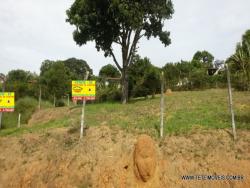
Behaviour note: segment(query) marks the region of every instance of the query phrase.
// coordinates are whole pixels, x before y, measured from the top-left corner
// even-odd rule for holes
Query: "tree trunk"
[[[127,69],[129,68],[125,67],[124,66],[122,73],[122,78],[121,82],[122,88],[122,104],[126,104],[128,101],[128,71]]]

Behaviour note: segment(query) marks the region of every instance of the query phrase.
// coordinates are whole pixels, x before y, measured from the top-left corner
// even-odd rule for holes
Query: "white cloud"
[[[103,53],[96,51],[93,43],[89,43],[82,47],[78,47],[72,39],[72,32],[74,28],[65,22],[66,16],[65,12],[73,2],[73,0],[55,0],[51,1],[47,0],[1,0],[0,5],[0,72],[6,73],[13,69],[21,68],[27,70],[39,72],[40,65],[43,60],[48,59],[57,60],[72,57],[80,58],[86,60],[93,69],[95,74],[98,74],[99,68],[108,63],[113,63],[111,58],[104,58]],[[184,59],[189,60],[197,50],[208,50],[217,58],[224,59],[233,53],[236,44],[240,39],[245,30],[250,29],[250,12],[248,9],[250,6],[250,0],[241,0],[237,1],[233,0],[191,0],[187,1],[179,0],[173,0],[175,7],[175,13],[172,20],[166,22],[166,26],[171,32],[172,43],[169,47],[165,48],[158,39],[152,39],[148,41],[144,38],[140,43],[140,47],[139,52],[141,56],[148,56],[154,65],[163,66],[166,62],[177,61]],[[116,48],[116,52],[121,51]]]

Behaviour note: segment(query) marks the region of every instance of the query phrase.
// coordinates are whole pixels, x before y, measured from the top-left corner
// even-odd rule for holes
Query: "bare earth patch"
[[[157,162],[154,175],[151,179],[145,182],[138,179],[135,174],[134,163],[134,151],[136,142],[139,135],[126,132],[118,128],[110,128],[107,126],[91,127],[87,130],[83,140],[79,141],[79,136],[78,131],[74,133],[65,128],[55,129],[45,133],[39,133],[27,134],[16,137],[0,137],[0,187],[56,187],[78,187],[117,188],[130,188],[185,187],[250,187],[250,131],[238,131],[238,140],[234,143],[231,136],[227,130],[199,130],[192,133],[180,136],[173,136],[167,137],[163,140],[154,139],[154,143],[156,150],[156,156]],[[235,180],[182,180],[182,175],[241,175],[245,178],[239,181]]]
[[[67,107],[59,107],[61,108],[56,108],[56,111],[55,108],[45,109],[43,109],[34,113],[28,123],[29,127],[30,126],[41,123],[45,123],[58,119],[65,117],[67,117],[70,113],[70,109]]]

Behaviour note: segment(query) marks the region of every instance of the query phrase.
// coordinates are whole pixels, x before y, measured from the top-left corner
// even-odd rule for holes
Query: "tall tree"
[[[159,37],[160,41],[166,46],[172,42],[169,37],[170,33],[163,30],[164,22],[166,19],[170,19],[174,11],[171,0],[114,0],[76,0],[67,12],[68,17],[66,21],[77,27],[73,34],[73,38],[79,46],[86,44],[89,41],[95,41],[97,50],[103,50],[105,57],[110,56],[112,57],[117,67],[122,74],[122,102],[126,103],[128,99],[128,70],[138,48],[138,41],[144,36],[148,39],[152,37]],[[117,58],[114,53],[113,43],[121,46],[122,56],[122,62],[119,63]]]

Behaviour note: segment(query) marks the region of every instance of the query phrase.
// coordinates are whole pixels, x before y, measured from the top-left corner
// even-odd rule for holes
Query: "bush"
[[[99,89],[98,90],[96,98],[97,103],[98,102],[115,101],[121,101],[121,93],[120,89],[113,87],[108,87]]]
[[[61,107],[65,106],[65,102],[61,99],[59,100],[57,100],[55,105],[57,106],[55,107]]]
[[[38,101],[35,99],[30,97],[26,97],[18,100],[15,105],[15,112],[9,113],[3,113],[3,115],[2,124],[3,128],[7,128],[16,127],[19,113],[21,113],[21,124],[25,124],[29,122],[28,121],[37,108],[38,104]]]
[[[24,97],[26,98],[19,99],[16,103],[16,108],[15,110],[17,114],[21,113],[22,117],[21,119],[21,123],[28,123],[28,121],[37,108],[38,106],[38,101],[36,99],[29,97]]]

